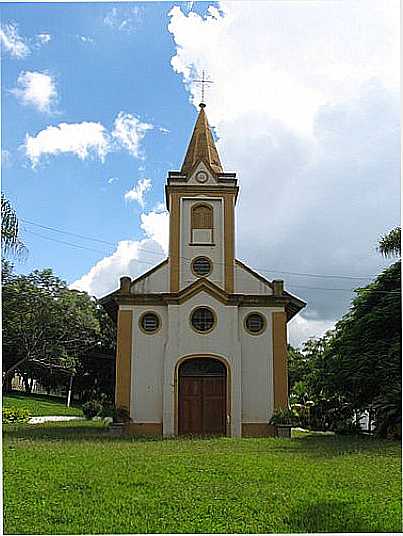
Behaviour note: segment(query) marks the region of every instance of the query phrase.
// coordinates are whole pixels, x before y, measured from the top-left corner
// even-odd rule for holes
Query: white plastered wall
[[[200,196],[191,196],[181,198],[181,220],[180,243],[180,289],[187,287],[198,278],[193,273],[191,269],[191,260],[199,256],[205,256],[212,260],[213,271],[207,278],[220,287],[224,287],[224,247],[223,232],[224,228],[223,199],[219,197],[207,197],[200,194]],[[191,245],[191,206],[201,202],[205,202],[213,207],[214,214],[213,219],[214,230],[213,233],[213,245]]]
[[[272,290],[268,283],[265,283],[258,278],[240,265],[235,262],[235,293],[245,294],[270,295],[274,294]]]
[[[168,329],[167,306],[121,306],[132,310],[133,314],[132,360],[131,375],[131,407],[130,418],[137,423],[162,423],[163,389],[163,359]],[[143,313],[150,311],[157,313],[160,318],[160,330],[154,334],[146,334],[139,328],[139,321]]]
[[[231,401],[231,407],[229,412],[231,416],[229,425],[231,436],[241,436],[241,349],[238,331],[238,306],[226,306],[205,292],[201,292],[180,305],[168,305],[169,324],[168,329],[168,340],[165,353],[164,373],[163,433],[165,437],[173,436],[175,432],[176,403],[175,379],[177,364],[181,359],[187,356],[215,356],[220,357],[226,361],[230,369]],[[214,330],[207,334],[199,334],[192,329],[189,321],[191,312],[196,306],[207,306],[213,309],[217,318],[217,324]]]
[[[132,285],[131,290],[131,294],[142,294],[153,293],[168,292],[168,263],[164,263],[157,269],[149,275],[147,275]]]
[[[242,422],[247,423],[268,423],[273,411],[273,344],[272,313],[275,311],[283,311],[283,308],[265,307],[241,307],[239,314],[239,327],[242,351]],[[266,321],[266,329],[261,335],[252,335],[247,332],[244,325],[247,315],[253,312],[257,312],[263,315]]]

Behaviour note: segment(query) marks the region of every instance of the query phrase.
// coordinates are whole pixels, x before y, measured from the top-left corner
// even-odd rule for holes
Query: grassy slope
[[[50,399],[49,397],[38,395],[14,392],[14,393],[3,396],[2,402],[4,407],[20,407],[27,408],[32,416],[66,415],[71,416],[82,416],[81,408],[77,407],[73,407],[67,408],[64,402],[59,399]]]
[[[4,505],[6,533],[173,533],[221,532],[225,533],[316,532],[395,532],[401,530],[401,462],[400,445],[395,442],[307,435],[290,440],[270,439],[248,439],[172,440],[158,441],[109,438],[98,423],[81,422],[74,425],[7,426],[4,444]]]

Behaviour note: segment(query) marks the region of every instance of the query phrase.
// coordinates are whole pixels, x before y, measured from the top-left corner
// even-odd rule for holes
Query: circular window
[[[211,273],[212,267],[210,260],[206,257],[198,257],[192,261],[192,270],[194,274],[201,277],[205,277],[209,275]]]
[[[210,331],[214,328],[215,324],[215,316],[212,310],[206,307],[199,307],[192,312],[191,317],[191,324],[193,328],[197,331],[201,333],[206,333]]]
[[[158,331],[160,327],[160,320],[157,314],[150,312],[143,314],[140,320],[140,326],[143,331],[148,334],[150,334],[154,333]]]
[[[263,332],[265,328],[265,319],[261,314],[257,313],[250,313],[246,318],[245,322],[245,326],[247,330],[250,334],[257,335]]]
[[[201,183],[205,183],[208,179],[208,174],[204,171],[199,171],[196,175],[196,180]]]

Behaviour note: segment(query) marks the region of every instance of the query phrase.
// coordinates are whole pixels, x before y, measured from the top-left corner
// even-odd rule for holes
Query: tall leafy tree
[[[375,415],[376,431],[380,436],[401,435],[401,264],[399,260],[387,268],[367,286],[357,290],[351,308],[336,325],[335,329],[320,339],[309,340],[303,347],[303,353],[306,359],[306,366],[303,370],[303,383],[306,391],[319,409],[322,416],[322,425],[326,422],[334,429],[345,428],[356,410],[368,410]],[[385,256],[398,255],[400,251],[400,227],[380,239],[379,249]],[[298,383],[293,388],[295,393]]]
[[[3,382],[17,371],[23,373],[36,367],[45,371],[58,368],[74,372],[82,356],[99,343],[100,326],[95,303],[86,293],[69,290],[65,282],[54,275],[51,270],[34,271],[28,275],[13,275],[6,264],[5,273],[6,277],[3,283]]]

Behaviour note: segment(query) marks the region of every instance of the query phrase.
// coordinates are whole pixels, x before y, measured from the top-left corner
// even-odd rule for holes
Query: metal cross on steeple
[[[205,77],[205,72],[203,69],[202,73],[202,77],[201,80],[194,80],[194,82],[201,84],[201,90],[202,88],[201,95],[201,100],[200,107],[205,107],[205,84],[210,84],[214,82],[210,80],[207,80]]]

